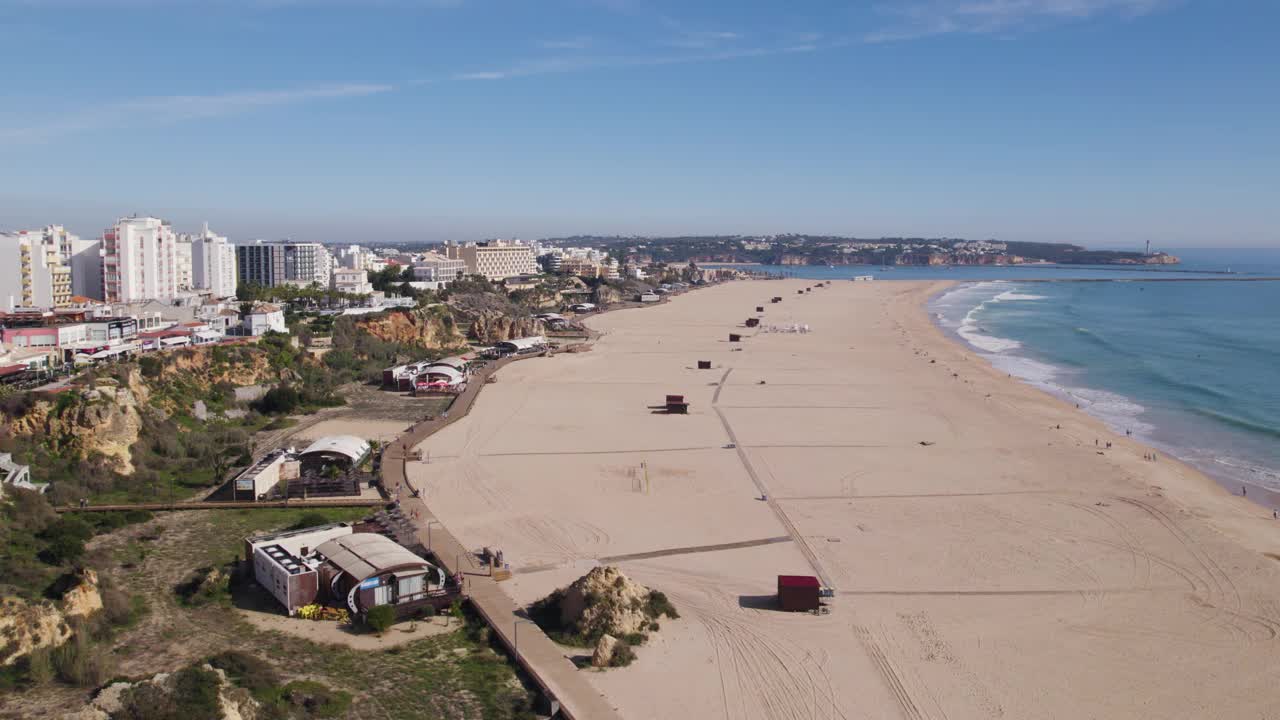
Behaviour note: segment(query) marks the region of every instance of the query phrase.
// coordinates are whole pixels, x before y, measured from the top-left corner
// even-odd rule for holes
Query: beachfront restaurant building
[[[499,342],[493,346],[492,352],[500,357],[529,355],[540,353],[546,350],[547,346],[546,338],[541,336],[528,337]]]
[[[282,604],[289,615],[293,615],[303,606],[317,602],[321,598],[319,568],[324,560],[315,553],[317,547],[335,538],[351,534],[353,530],[348,523],[337,523],[255,537],[245,538],[245,561],[252,569],[254,580]]]
[[[303,475],[320,473],[330,467],[335,466],[344,471],[349,471],[360,466],[372,451],[370,443],[358,437],[349,435],[321,437],[297,455]]]
[[[430,365],[414,381],[414,394],[439,393],[445,393],[454,394],[462,392],[466,388],[467,380],[465,373],[447,365]]]
[[[250,501],[255,502],[271,498],[280,484],[299,477],[300,473],[300,464],[291,449],[277,449],[260,458],[234,479],[232,501]]]
[[[325,559],[319,575],[332,602],[343,604],[354,614],[363,614],[374,606],[392,605],[398,617],[404,617],[429,604],[439,608],[448,605],[449,595],[446,591],[446,576],[442,570],[389,538],[377,533],[356,533],[336,537],[316,547],[316,552]]]

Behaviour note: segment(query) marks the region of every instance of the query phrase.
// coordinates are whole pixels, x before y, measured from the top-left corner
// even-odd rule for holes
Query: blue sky
[[[194,230],[203,219],[237,239],[285,237],[356,242],[607,234],[815,232],[857,235],[938,235],[1077,242],[1088,245],[1280,246],[1280,46],[1275,41],[1280,5],[1270,0],[953,0],[672,2],[651,0],[0,0],[0,229],[60,223],[93,236],[120,214],[152,213]]]

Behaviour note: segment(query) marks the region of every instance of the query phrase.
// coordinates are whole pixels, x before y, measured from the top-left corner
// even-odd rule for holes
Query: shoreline
[[[1159,454],[1170,461],[1180,463],[1188,471],[1202,475],[1206,481],[1232,496],[1244,499],[1264,510],[1280,510],[1280,492],[1248,480],[1215,473],[1197,465],[1182,455],[1186,451],[1182,448],[1139,436],[1125,436],[1106,419],[1070,401],[1063,395],[1070,395],[1071,387],[1053,385],[1049,380],[1044,383],[1060,389],[1060,393],[1033,380],[1001,369],[958,333],[942,325],[942,321],[931,309],[934,304],[948,294],[964,286],[985,282],[1005,283],[1012,284],[1032,281],[996,280],[992,281],[939,281],[942,285],[921,303],[921,310],[945,340],[959,347],[985,364],[998,374],[1004,374],[1020,384],[1034,389],[1076,410],[1101,423],[1108,434]],[[1133,398],[1110,391],[1085,385],[1076,389],[1109,393],[1130,401],[1139,402]],[[1014,352],[1010,357],[1039,361]],[[1237,491],[1242,486],[1247,487],[1248,496],[1243,496]],[[993,355],[999,355],[998,351],[987,351]]]
[[[496,588],[518,609],[604,564],[616,565],[635,581],[666,593],[680,613],[640,648],[632,666],[579,676],[624,718],[677,717],[771,718],[911,716],[910,708],[945,709],[951,720],[986,718],[1256,716],[1274,692],[1266,680],[1280,670],[1274,642],[1280,641],[1280,523],[1181,463],[1142,461],[1143,447],[1055,397],[998,371],[934,326],[924,303],[941,282],[841,283],[797,293],[812,281],[729,282],[637,312],[609,312],[588,321],[601,335],[592,352],[514,363],[482,393],[471,413],[421,443],[431,462],[407,462],[406,471],[427,506],[465,548],[503,549],[514,575]],[[771,603],[779,574],[814,574],[834,589],[826,614],[781,613]],[[688,415],[655,414],[652,405],[674,391],[691,403]],[[761,330],[738,330],[759,305],[766,307]],[[1113,450],[1094,449],[1095,438],[1113,440]]]

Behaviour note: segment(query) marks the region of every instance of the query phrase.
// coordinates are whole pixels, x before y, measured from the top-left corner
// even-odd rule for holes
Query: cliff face
[[[530,317],[515,317],[491,311],[483,311],[476,314],[472,320],[469,337],[477,342],[490,343],[544,334],[546,330],[543,321]]]
[[[160,376],[161,380],[176,376],[195,376],[207,381],[210,385],[225,382],[238,386],[254,385],[283,379],[274,372],[265,353],[245,349],[239,352],[223,349],[227,353],[236,352],[233,362],[215,360],[212,348],[194,348],[169,355]]]
[[[383,341],[419,346],[425,348],[448,348],[465,344],[465,337],[459,332],[451,312],[432,307],[403,311],[393,311],[374,317],[359,320],[356,325],[365,332]]]
[[[624,299],[620,289],[609,285],[601,284],[593,291],[592,298],[592,302],[600,306],[604,306],[618,302]]]
[[[138,440],[142,425],[141,413],[150,398],[150,391],[135,368],[123,384],[109,379],[100,380],[96,387],[89,389],[70,389],[52,399],[43,399],[35,402],[25,414],[9,421],[9,431],[16,435],[39,436],[55,451],[71,450],[82,455],[101,454],[111,470],[127,475],[134,471],[129,448]]]
[[[68,590],[59,604],[46,601],[35,603],[16,598],[0,598],[0,640],[0,666],[10,665],[20,658],[39,648],[60,646],[73,636],[67,619],[77,617],[87,617],[103,608],[96,572],[85,569],[75,585]]]
[[[465,307],[451,305],[390,312],[380,316],[360,320],[357,324],[360,329],[383,341],[434,349],[446,349],[465,345],[468,339],[484,343],[490,343],[545,333],[545,326],[541,321],[519,312],[503,299],[494,298],[491,303],[495,307],[487,307],[475,297],[468,297]],[[468,328],[465,334],[460,328]]]
[[[144,358],[144,364],[153,360],[162,364],[149,368],[149,377],[144,377],[137,367],[132,368],[122,382],[114,378],[99,377],[92,388],[72,388],[55,395],[40,395],[19,417],[2,419],[9,434],[40,439],[51,451],[89,456],[99,454],[104,457],[107,469],[125,475],[134,473],[130,447],[138,440],[143,427],[143,414],[147,412],[170,413],[189,410],[189,402],[182,407],[164,389],[179,384],[196,391],[206,390],[223,381],[238,386],[277,382],[292,371],[273,371],[266,353],[253,347],[231,348],[202,347]]]

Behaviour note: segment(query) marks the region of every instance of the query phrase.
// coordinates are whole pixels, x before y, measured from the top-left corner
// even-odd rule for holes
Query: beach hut
[[[758,318],[748,318],[745,322],[746,327],[750,328],[757,327],[760,322]]]
[[[683,395],[675,395],[667,394],[665,402],[665,406],[667,414],[687,414],[689,405],[685,400]]]
[[[760,313],[764,312],[764,306],[756,306],[756,313]]]
[[[819,610],[820,605],[820,585],[817,577],[811,576],[789,575],[778,575],[777,580],[777,590],[778,606],[781,610],[791,612],[807,611],[811,612]]]
[[[735,334],[731,333],[729,336],[729,342],[734,343],[740,342],[741,338],[741,334]]]
[[[698,369],[712,369],[712,365],[711,361],[700,360],[698,363]]]

